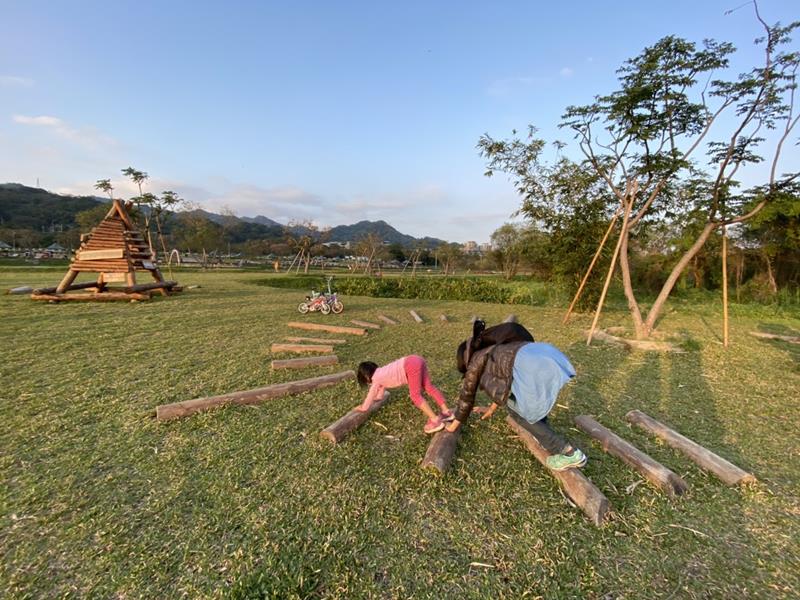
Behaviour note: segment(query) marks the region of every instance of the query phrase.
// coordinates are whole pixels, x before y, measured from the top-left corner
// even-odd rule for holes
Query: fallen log
[[[600,424],[594,419],[587,415],[582,415],[575,418],[576,426],[590,436],[600,442],[604,451],[620,459],[642,475],[653,484],[671,496],[680,496],[689,489],[688,484],[679,476],[631,444]]]
[[[632,410],[626,414],[626,419],[630,422],[653,434],[670,446],[680,451],[703,469],[713,473],[728,485],[733,485],[756,482],[755,476],[745,471],[721,457],[642,412],[637,410]]]
[[[335,348],[331,345],[313,345],[309,344],[305,345],[299,344],[288,344],[274,343],[271,347],[271,352],[274,353],[287,352],[302,353],[306,352],[313,353],[317,352],[320,353],[332,353]]]
[[[412,310],[408,311],[417,323],[423,323],[423,320],[416,311]]]
[[[421,464],[422,468],[438,472],[441,476],[449,470],[460,436],[461,429],[452,433],[442,430],[434,434]]]
[[[137,284],[130,286],[125,287],[124,290],[127,292],[138,292],[163,288],[169,289],[179,284],[175,281],[157,281],[149,283],[141,284]]]
[[[277,360],[273,360],[270,367],[274,370],[281,369],[297,369],[312,366],[328,366],[338,364],[338,357],[335,355],[326,355],[322,356],[307,357],[291,359]]]
[[[389,399],[389,392],[385,391],[383,397],[372,404],[366,412],[361,412],[353,409],[320,432],[320,437],[328,440],[335,444],[340,442],[351,433],[357,429],[367,421],[371,415],[378,411]]]
[[[36,290],[30,286],[23,286],[19,287],[12,288],[7,290],[6,294],[18,295],[23,294],[33,293],[37,293],[37,290]],[[52,290],[52,292],[55,292],[56,288],[47,288]]]
[[[98,284],[97,281],[91,281],[78,284],[72,284],[67,287],[65,291],[81,290],[86,289],[106,287],[104,284]],[[57,293],[57,287],[49,287],[47,288],[39,288],[31,290],[33,294],[52,294]]]
[[[399,323],[398,322],[384,315],[380,314],[379,313],[378,318],[388,324],[392,325],[396,325]]]
[[[265,400],[301,393],[333,386],[343,381],[355,378],[355,372],[350,370],[333,374],[267,386],[251,390],[237,392],[216,396],[196,399],[171,404],[161,405],[156,408],[156,415],[158,420],[167,420],[183,417],[215,407],[232,404],[239,405],[257,404]]]
[[[351,320],[350,322],[353,324],[363,327],[371,329],[381,329],[380,325],[374,323],[358,320]]]
[[[308,322],[289,322],[287,326],[300,329],[323,331],[334,333],[339,333],[357,335],[366,335],[366,330],[362,328],[358,328],[339,326],[326,325]]]
[[[777,340],[784,341],[795,344],[800,344],[800,337],[796,336],[773,334],[762,332],[758,332],[750,331],[749,334],[756,337],[766,339],[773,339]]]
[[[547,469],[550,474],[557,479],[568,496],[596,526],[602,525],[610,509],[609,501],[592,482],[578,469],[570,469],[563,471],[554,471]],[[519,437],[529,450],[542,465],[546,467],[546,460],[551,454],[542,447],[533,435],[511,416],[506,416],[506,422]]]
[[[334,339],[303,337],[286,337],[285,340],[292,342],[306,342],[320,344],[343,344],[347,341],[343,339]]]
[[[149,300],[151,297],[149,293],[104,292],[106,293],[59,294],[32,294],[31,298],[36,300],[53,301],[57,302],[68,301],[117,301],[140,300]]]
[[[503,323],[517,323],[518,319],[516,315],[514,314],[510,314],[504,319]]]

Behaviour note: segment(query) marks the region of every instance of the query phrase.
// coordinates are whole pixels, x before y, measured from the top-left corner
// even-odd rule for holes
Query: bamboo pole
[[[587,339],[587,346],[591,345],[592,338],[597,325],[602,308],[615,268],[623,237],[626,233],[627,224],[630,212],[633,202],[633,196],[631,192],[632,185],[629,183],[626,190],[624,209],[623,222],[611,261],[608,272],[595,313],[593,320]]]
[[[343,372],[268,386],[251,390],[236,392],[223,395],[197,399],[159,406],[156,409],[157,420],[166,420],[183,417],[218,406],[235,404],[240,405],[247,405],[256,404],[269,399],[330,387],[346,380],[355,378],[355,372],[351,370]]]
[[[336,421],[321,431],[319,436],[334,443],[338,443],[362,425],[389,400],[389,392],[385,391],[382,398],[374,402],[366,412],[363,412],[353,409]]]
[[[579,299],[585,285],[595,265],[619,215],[619,210],[617,210],[614,215],[604,236],[601,241],[595,254],[591,262],[567,311],[562,320],[562,324],[566,324],[570,315]]]
[[[728,485],[752,483],[757,479],[752,475],[693,441],[687,438],[642,412],[637,410],[632,410],[626,414],[626,419],[630,422],[653,434],[673,448],[677,449],[702,468],[713,473]]]
[[[727,226],[723,225],[722,232],[722,273],[723,295],[723,346],[727,348],[729,344],[729,332],[728,309],[728,287],[727,264]]]

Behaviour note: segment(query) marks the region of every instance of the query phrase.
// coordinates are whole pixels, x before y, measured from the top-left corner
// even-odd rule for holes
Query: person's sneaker
[[[444,410],[446,411],[442,411],[439,415],[439,419],[443,422],[450,422],[454,420],[455,418],[453,413],[449,410]]]
[[[561,471],[572,468],[578,468],[583,466],[587,463],[587,458],[583,452],[579,449],[575,449],[570,455],[563,454],[551,455],[546,459],[546,466],[553,471]]]
[[[442,430],[445,426],[440,416],[429,420],[428,420],[424,427],[424,432],[427,434],[431,434]]]

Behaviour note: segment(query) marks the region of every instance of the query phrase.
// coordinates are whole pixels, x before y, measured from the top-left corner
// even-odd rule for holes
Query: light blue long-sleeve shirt
[[[531,423],[537,422],[549,414],[562,388],[575,374],[575,370],[566,356],[551,344],[535,342],[524,345],[517,353],[514,362],[511,389],[513,396],[508,398],[508,407]]]

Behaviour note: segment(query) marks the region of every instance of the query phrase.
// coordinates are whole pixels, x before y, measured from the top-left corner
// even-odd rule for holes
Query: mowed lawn
[[[747,331],[798,332],[800,318],[773,309],[732,307],[731,348],[721,346],[719,307],[672,305],[660,329],[688,336],[684,354],[632,353],[599,343],[587,348],[583,336],[591,318],[583,314],[564,327],[561,308],[346,297],[343,315],[299,315],[295,308],[304,293],[253,285],[264,273],[179,273],[180,283],[202,285],[178,296],[144,303],[40,303],[23,296],[0,295],[0,594],[10,598],[92,597],[111,598],[682,598],[797,597],[800,593],[799,346],[755,339]],[[336,448],[317,433],[363,399],[355,382],[249,407],[228,407],[161,424],[153,418],[156,405],[353,368],[362,359],[382,363],[413,352],[427,357],[434,382],[454,399],[461,381],[454,367],[455,346],[470,334],[470,315],[481,315],[492,325],[513,311],[538,339],[561,347],[577,367],[578,378],[563,391],[552,419],[554,427],[585,449],[590,458],[584,471],[610,499],[615,516],[599,530],[565,499],[557,485],[506,426],[502,410],[489,422],[469,421],[451,471],[440,479],[418,468],[430,438],[421,432],[424,418],[400,392],[371,421]],[[292,335],[315,335],[286,327],[290,319],[346,325],[351,318],[374,321],[379,312],[401,321],[336,347],[342,365],[301,371],[270,371],[270,344]],[[573,417],[588,413],[685,478],[692,490],[681,499],[669,499],[574,428]],[[626,411],[643,410],[758,476],[758,485],[732,489],[624,420]],[[63,272],[0,269],[0,290],[19,285],[55,285]],[[628,324],[623,311],[603,315],[603,326]],[[426,321],[416,325],[408,309],[416,309]]]

